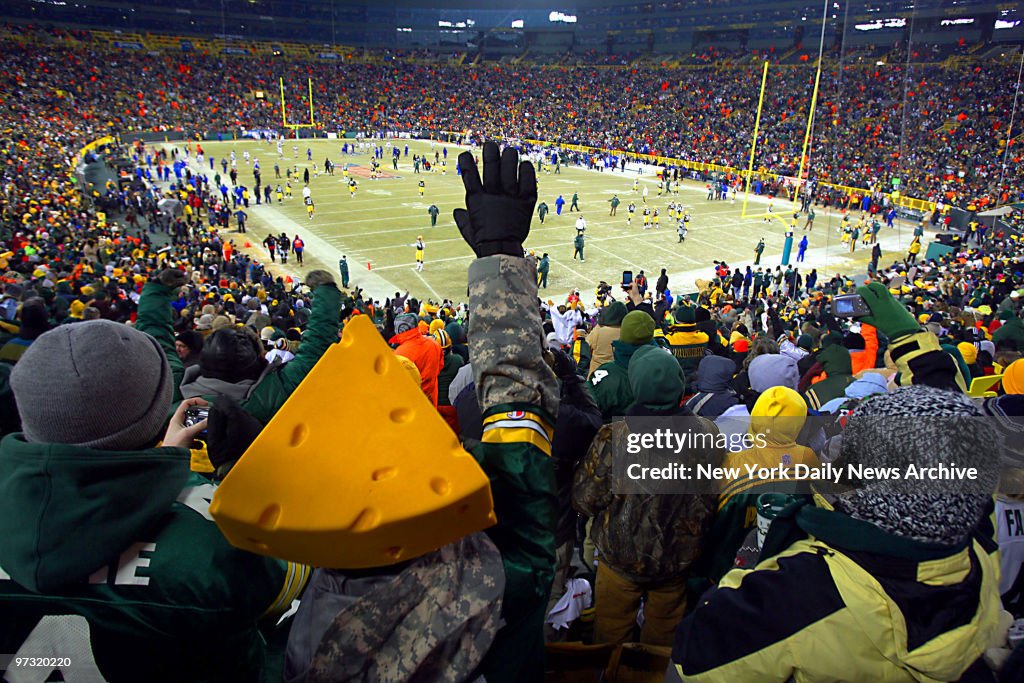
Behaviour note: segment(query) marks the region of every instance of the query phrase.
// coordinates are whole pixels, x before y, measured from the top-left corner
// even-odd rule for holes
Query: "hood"
[[[867,372],[861,377],[857,379],[846,387],[845,394],[846,398],[862,399],[875,394],[884,393],[888,392],[887,380],[880,373],[874,372]]]
[[[753,359],[748,366],[748,375],[750,387],[757,393],[761,393],[772,387],[781,386],[796,389],[799,382],[800,375],[797,366],[797,362],[792,358],[778,354],[763,354]]]
[[[628,369],[630,361],[633,355],[637,350],[646,346],[658,346],[653,340],[641,345],[635,345],[624,342],[617,338],[611,342],[614,361],[623,367]]]
[[[465,342],[465,334],[462,325],[455,321],[451,321],[445,326],[445,330],[451,338],[453,344],[460,344]]]
[[[599,324],[606,327],[619,327],[622,321],[629,311],[625,305],[621,302],[615,301],[610,304],[602,310],[599,319]]]
[[[391,345],[400,345],[408,341],[416,339],[418,337],[422,337],[423,335],[418,326],[415,326],[410,329],[408,329],[403,332],[394,335],[387,341]]]
[[[718,356],[707,356],[700,360],[696,374],[696,387],[698,391],[714,393],[726,391],[730,389],[729,385],[736,371],[736,364],[730,359]]]
[[[141,541],[167,513],[185,485],[189,475],[190,452],[181,448],[157,448],[134,452],[94,450],[70,445],[28,443],[20,433],[7,436],[0,444],[0,566],[21,586],[37,593],[55,593],[85,579],[111,561],[132,544]]]
[[[831,344],[819,352],[817,358],[830,378],[838,376],[848,376],[852,374],[852,362],[848,350],[840,344]]]
[[[186,368],[180,387],[181,394],[183,399],[198,397],[219,396],[228,396],[238,401],[247,398],[252,388],[257,384],[259,380],[248,379],[233,383],[218,379],[202,376],[199,364]],[[268,364],[260,378],[274,365]]]
[[[649,346],[645,345],[632,355],[628,368],[628,380],[634,396],[634,405],[657,411],[671,410],[678,407],[685,388],[685,381],[682,370],[675,358],[671,353],[654,345]]]
[[[768,389],[759,396],[750,412],[750,434],[755,437],[759,434],[763,435],[769,444],[778,445],[788,445],[793,444],[805,424],[807,413],[806,403],[799,393],[789,387],[777,386]]]

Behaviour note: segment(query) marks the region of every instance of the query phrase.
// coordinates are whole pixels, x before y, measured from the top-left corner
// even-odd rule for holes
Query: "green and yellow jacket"
[[[958,547],[919,542],[889,534],[874,526],[835,511],[817,494],[813,504],[796,503],[783,511],[773,524],[762,551],[762,561],[752,570],[735,569],[727,574],[680,625],[673,648],[669,681],[816,681],[835,680],[920,683],[958,680],[996,642],[1001,605],[998,591],[999,569],[997,548],[990,533],[977,532]]]
[[[853,381],[852,374],[852,362],[849,350],[840,344],[832,344],[818,352],[818,359],[827,374],[827,378],[814,384],[805,392],[804,397],[810,410],[817,410],[823,405],[836,398],[844,396],[845,388]]]

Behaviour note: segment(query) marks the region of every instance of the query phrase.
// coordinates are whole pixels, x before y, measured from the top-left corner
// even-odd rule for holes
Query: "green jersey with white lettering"
[[[55,659],[55,665],[16,680],[46,681],[54,669],[62,669],[65,681],[259,681],[267,649],[259,621],[285,611],[304,586],[307,568],[235,549],[226,542],[207,510],[216,488],[207,480],[189,472],[189,453],[183,448],[157,448],[133,452],[100,451],[68,445],[27,443],[19,433],[0,442],[0,604],[0,652]]]

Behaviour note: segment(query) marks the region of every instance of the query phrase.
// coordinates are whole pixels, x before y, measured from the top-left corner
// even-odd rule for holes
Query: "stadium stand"
[[[104,681],[572,680],[604,670],[607,679],[708,681],[819,680],[1022,680],[1022,587],[1020,418],[1024,417],[1024,159],[1002,146],[1019,84],[1019,52],[992,52],[989,41],[838,48],[826,55],[811,205],[886,201],[892,187],[928,206],[921,223],[961,208],[970,226],[949,248],[921,255],[921,241],[865,274],[810,275],[712,264],[693,301],[663,281],[618,291],[584,282],[565,298],[543,305],[537,294],[546,267],[523,249],[537,202],[536,175],[512,144],[499,151],[498,135],[561,147],[570,163],[593,164],[593,149],[741,169],[747,161],[762,60],[773,47],[714,47],[662,59],[645,50],[541,58],[531,49],[504,63],[449,52],[332,47],[330,61],[295,35],[253,41],[132,31],[8,26],[1,37],[0,226],[0,647],[9,673],[42,670]],[[320,269],[294,283],[236,247],[228,195],[185,163],[209,135],[276,128],[281,111],[250,94],[280,77],[316,82],[319,131],[406,132],[426,137],[471,130],[473,150],[458,158],[468,207],[454,218],[473,254],[465,301],[434,301],[426,291],[380,300]],[[778,51],[755,168],[773,184],[796,175],[815,60],[797,47]],[[676,449],[645,445],[636,467],[726,467],[697,490],[652,475],[628,489],[613,471],[656,418],[660,427],[711,438]],[[705,2],[680,1],[589,10],[591,30],[638,29],[703,14]],[[546,665],[543,644],[567,635],[597,646],[557,647]],[[84,24],[102,21],[122,8],[90,4]],[[758,5],[743,17],[782,22],[783,11]],[[999,376],[989,395],[969,396],[972,380]],[[823,484],[833,469],[848,472],[834,489]],[[285,236],[276,249],[301,250]]]

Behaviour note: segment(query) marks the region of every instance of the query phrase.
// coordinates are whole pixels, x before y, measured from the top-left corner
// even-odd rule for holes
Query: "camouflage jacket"
[[[573,493],[573,505],[581,513],[593,518],[592,538],[599,551],[599,559],[619,574],[638,582],[653,582],[686,575],[700,554],[714,515],[717,499],[716,495],[656,493],[621,495],[613,493],[613,454],[615,441],[622,444],[628,431],[625,422],[618,421],[603,426],[595,438],[586,457],[576,472]],[[686,453],[684,459],[719,466],[725,453],[718,451]],[[700,418],[711,429],[717,430],[710,421]]]
[[[469,681],[492,643],[500,624],[499,616],[504,582],[500,554],[485,534],[476,533],[415,560],[396,573],[372,573],[317,569],[305,592],[289,636],[285,681],[313,683],[320,681],[336,683],[347,681]]]
[[[483,419],[482,439],[470,451],[489,478],[498,523],[483,534],[475,534],[402,566],[362,572],[318,571],[301,605],[289,638],[285,681],[466,681],[482,674],[489,683],[543,680],[543,621],[553,576],[557,511],[551,444],[558,405],[558,387],[555,375],[541,357],[544,337],[539,314],[534,262],[523,258],[495,256],[476,260],[468,271],[471,311],[469,339],[474,380]]]
[[[555,374],[543,360],[544,335],[537,300],[536,266],[532,259],[499,255],[475,260],[469,268],[470,323],[469,340],[475,386],[483,418],[482,440],[472,451],[490,480],[498,524],[486,531],[500,551],[506,580],[501,616],[504,622],[480,670],[489,683],[542,680],[544,655],[543,622],[553,576],[555,557],[554,533],[558,515],[551,447],[560,394]]]

